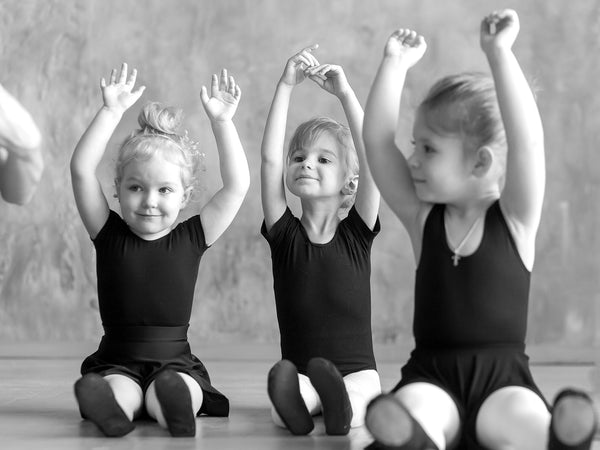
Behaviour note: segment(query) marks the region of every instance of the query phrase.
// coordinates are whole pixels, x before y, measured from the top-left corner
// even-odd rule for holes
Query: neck
[[[335,232],[340,221],[339,216],[339,204],[331,202],[310,202],[302,201],[302,213],[301,222],[305,229],[309,234],[312,240],[319,237],[330,238]]]

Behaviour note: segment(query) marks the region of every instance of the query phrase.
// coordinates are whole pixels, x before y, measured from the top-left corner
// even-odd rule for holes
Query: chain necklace
[[[467,232],[463,238],[457,246],[453,248],[447,237],[448,246],[450,247],[453,253],[451,257],[453,261],[453,266],[458,266],[459,261],[461,257],[459,253],[462,249],[465,244],[473,233],[483,216],[479,216],[472,224]],[[449,236],[446,220],[444,217],[444,225],[446,236]]]

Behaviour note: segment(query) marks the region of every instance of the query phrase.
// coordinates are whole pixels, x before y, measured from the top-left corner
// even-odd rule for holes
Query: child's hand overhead
[[[306,69],[305,72],[308,77],[326,91],[338,97],[342,96],[351,89],[344,72],[341,66],[330,64],[323,64]]]
[[[318,48],[318,44],[313,45],[305,48],[290,58],[287,62],[281,80],[284,83],[290,86],[294,86],[302,82],[308,76],[306,70],[319,65],[318,59],[311,53]]]
[[[117,70],[113,69],[111,73],[109,85],[103,77],[101,80],[101,88],[103,97],[104,105],[107,109],[118,111],[122,113],[134,104],[141,96],[146,86],[140,86],[137,90],[133,91],[137,75],[137,70],[133,69],[128,79],[127,76],[128,66],[123,62],[120,74],[117,80]]]
[[[424,37],[419,35],[414,31],[409,29],[400,29],[393,32],[386,44],[384,51],[384,57],[391,57],[400,58],[409,68],[416,64],[421,59],[425,52],[427,47]]]
[[[514,10],[508,9],[499,11],[495,11],[484,18],[481,24],[480,42],[482,50],[486,53],[494,49],[510,49],[515,41],[520,29],[518,14]]]
[[[233,76],[228,76],[227,69],[222,69],[220,77],[215,74],[212,75],[211,88],[211,94],[209,98],[206,86],[202,86],[200,96],[205,110],[211,121],[227,121],[232,119],[237,109],[241,95],[241,89],[236,83]]]

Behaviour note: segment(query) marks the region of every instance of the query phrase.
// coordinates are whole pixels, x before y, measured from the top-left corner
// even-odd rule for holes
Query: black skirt
[[[198,383],[203,392],[203,402],[198,414],[224,417],[229,415],[229,401],[225,396],[212,386],[208,372],[202,362],[192,354],[187,339],[187,333],[188,325],[171,327],[151,326],[104,326],[105,334],[102,338],[98,350],[83,361],[80,374],[95,373],[105,376],[111,374],[118,374],[130,377],[140,385],[144,392],[161,371],[169,369],[189,375]]]
[[[402,369],[402,378],[392,391],[396,391],[410,383],[423,382],[434,384],[448,393],[457,405],[461,420],[461,431],[456,442],[448,448],[471,449],[482,449],[476,438],[476,425],[477,415],[482,404],[492,393],[504,387],[517,386],[529,389],[538,395],[548,407],[547,403],[535,382],[529,368],[528,357],[524,352],[524,346],[519,344],[487,347],[448,349],[429,349],[418,348],[413,351],[409,360]]]

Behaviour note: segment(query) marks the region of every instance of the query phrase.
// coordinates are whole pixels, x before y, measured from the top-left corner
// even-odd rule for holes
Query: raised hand
[[[399,58],[410,67],[416,64],[423,56],[427,47],[424,37],[419,35],[414,31],[409,29],[400,29],[391,34],[387,42],[384,51],[384,57]]]
[[[313,45],[305,48],[293,56],[287,61],[281,81],[287,85],[294,86],[302,82],[307,77],[306,70],[319,65],[318,59],[311,53],[318,48],[318,44]]]
[[[101,87],[104,104],[107,109],[123,112],[133,105],[141,96],[146,86],[140,86],[137,90],[133,90],[138,72],[134,68],[128,78],[127,75],[128,67],[126,63],[123,63],[118,78],[116,69],[112,70],[109,83],[107,84],[105,78],[101,78]]]
[[[222,69],[220,77],[213,73],[211,84],[211,93],[209,98],[206,86],[202,86],[201,92],[200,96],[205,110],[211,121],[224,121],[231,120],[235,113],[241,97],[241,89],[236,83],[233,76],[228,76],[227,69]]]
[[[486,53],[495,49],[510,49],[515,41],[520,29],[518,14],[514,10],[508,9],[499,11],[495,11],[484,18],[481,24],[480,43],[482,50]]]
[[[330,64],[324,64],[305,69],[305,73],[308,77],[322,88],[328,92],[339,97],[345,94],[351,89],[344,72],[341,66]]]

